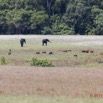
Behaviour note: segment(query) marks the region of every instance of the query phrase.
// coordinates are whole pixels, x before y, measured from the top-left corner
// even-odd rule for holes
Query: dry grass
[[[96,98],[103,98],[103,84],[102,80],[103,76],[103,72],[102,68],[69,68],[66,67],[62,68],[53,68],[28,67],[20,66],[22,67],[10,66],[0,66],[0,95],[17,95],[15,96],[22,95],[27,95],[49,96],[61,96],[77,98],[78,97],[94,97],[96,93],[97,94]],[[98,95],[102,94],[101,95],[101,96]]]

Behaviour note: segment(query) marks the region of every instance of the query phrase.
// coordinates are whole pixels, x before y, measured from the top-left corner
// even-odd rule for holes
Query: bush
[[[0,61],[1,65],[3,65],[7,64],[6,61],[5,57],[1,57]]]
[[[47,60],[48,59],[43,60],[39,60],[36,58],[32,58],[32,62],[31,65],[34,66],[40,66],[45,67],[49,67],[54,66],[51,64],[53,63]]]

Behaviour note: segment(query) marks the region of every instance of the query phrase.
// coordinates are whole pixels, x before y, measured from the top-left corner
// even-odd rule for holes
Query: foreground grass
[[[91,98],[93,99],[87,98],[72,98],[58,97],[40,97],[26,96],[0,96],[0,103],[103,103],[103,99],[97,99]]]

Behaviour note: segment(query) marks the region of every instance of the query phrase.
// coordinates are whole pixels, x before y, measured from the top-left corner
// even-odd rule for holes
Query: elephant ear
[[[51,41],[49,39],[45,39],[49,42]]]

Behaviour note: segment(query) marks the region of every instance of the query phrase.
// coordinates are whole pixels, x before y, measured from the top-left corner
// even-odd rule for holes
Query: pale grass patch
[[[60,97],[45,97],[31,96],[0,96],[0,103],[102,103],[103,101],[103,99],[99,99],[89,98],[74,98]]]

